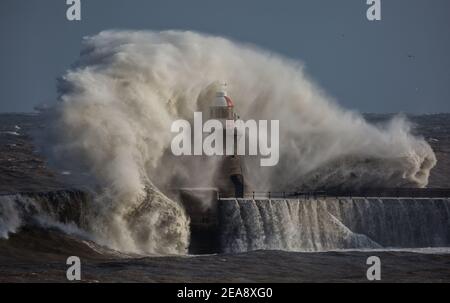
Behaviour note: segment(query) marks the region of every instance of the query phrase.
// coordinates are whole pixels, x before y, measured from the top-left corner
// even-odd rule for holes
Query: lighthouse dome
[[[225,91],[218,91],[215,98],[212,106],[217,107],[234,107],[233,101],[232,101],[230,97],[228,97]]]

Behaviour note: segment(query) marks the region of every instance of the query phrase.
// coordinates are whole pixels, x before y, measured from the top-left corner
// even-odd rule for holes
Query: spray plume
[[[308,188],[313,189],[341,186],[352,188],[377,185],[387,187],[405,186],[424,187],[427,183],[430,170],[436,163],[435,155],[429,145],[422,139],[412,135],[408,123],[402,118],[396,118],[386,125],[377,127],[367,123],[359,114],[341,109],[313,83],[307,77],[300,62],[289,60],[260,49],[221,38],[190,32],[169,31],[153,32],[106,31],[85,39],[80,58],[61,80],[59,85],[60,101],[50,113],[51,122],[43,145],[53,164],[92,175],[90,188],[97,194],[91,213],[92,232],[99,242],[120,250],[148,253],[185,253],[189,240],[189,221],[181,205],[164,194],[164,189],[210,179],[216,167],[209,161],[202,163],[197,159],[171,161],[169,146],[173,135],[170,131],[171,123],[177,119],[192,119],[193,111],[204,111],[215,89],[215,81],[225,79],[228,83],[228,90],[242,119],[280,120],[280,163],[274,168],[259,168],[259,161],[248,160],[249,178],[256,189]]]

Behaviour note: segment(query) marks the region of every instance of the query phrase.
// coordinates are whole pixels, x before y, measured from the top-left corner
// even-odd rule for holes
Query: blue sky
[[[78,57],[82,37],[107,29],[149,29],[154,30],[175,29],[192,30],[229,37],[236,40],[254,44],[287,57],[301,60],[305,63],[307,72],[312,78],[344,107],[364,112],[396,112],[419,113],[450,112],[450,0],[382,0],[382,21],[369,23],[366,18],[366,0],[310,0],[282,1],[254,0],[238,1],[190,0],[178,1],[126,0],[82,0],[82,19],[79,23],[66,21],[66,0],[1,0],[0,5],[0,35],[1,39],[0,58],[0,112],[30,112],[36,104],[56,102],[56,77],[64,73]]]

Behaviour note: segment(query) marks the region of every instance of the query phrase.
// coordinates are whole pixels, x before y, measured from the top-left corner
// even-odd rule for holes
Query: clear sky
[[[450,0],[382,0],[381,21],[369,22],[366,18],[367,0],[239,0],[218,1],[214,0],[166,0],[162,1],[144,0],[82,0],[82,21],[69,23],[66,18],[66,0],[0,0],[0,112],[30,112],[36,104],[56,102],[56,77],[62,74],[78,57],[82,37],[107,29],[149,29],[154,30],[175,29],[192,30],[230,37],[236,40],[255,44],[285,56],[303,61],[310,76],[343,106],[363,112],[393,112],[422,113],[450,112]]]

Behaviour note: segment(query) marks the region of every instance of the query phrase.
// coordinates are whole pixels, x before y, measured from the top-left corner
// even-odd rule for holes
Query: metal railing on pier
[[[325,197],[326,193],[321,191],[313,192],[290,192],[286,191],[280,192],[275,192],[253,191],[251,192],[246,192],[239,198],[246,199],[285,199],[304,198],[308,199],[309,198],[316,198]],[[217,192],[218,199],[237,198],[233,195],[228,195],[223,193]]]
[[[301,198],[303,199],[333,197],[377,198],[450,198],[450,188],[371,188],[373,189],[347,190],[308,191],[291,191],[293,192],[285,191],[278,192],[272,191],[256,191],[246,192],[239,198],[248,199],[292,199]],[[237,198],[233,195],[222,193],[218,191],[217,195],[217,199]]]

